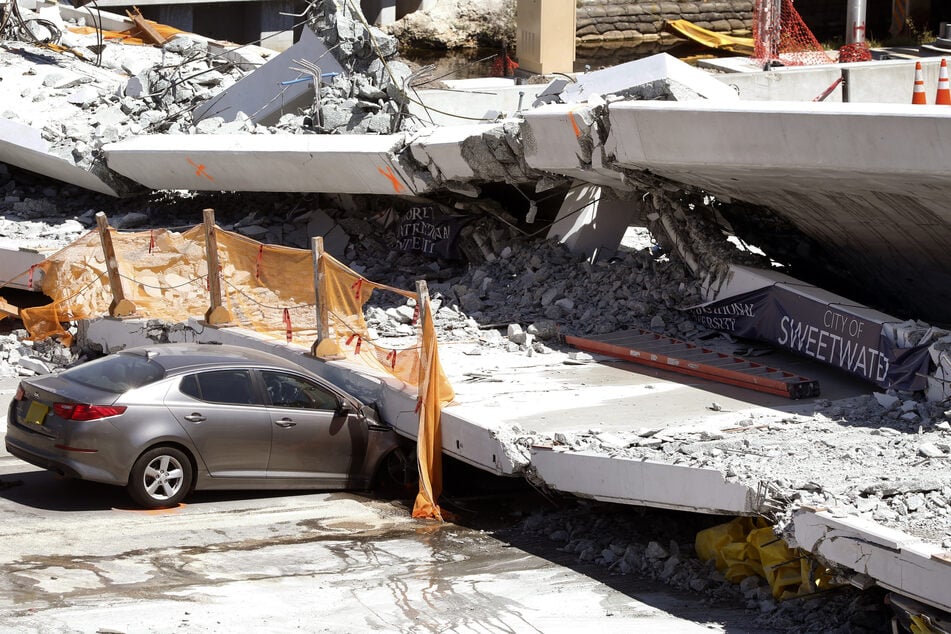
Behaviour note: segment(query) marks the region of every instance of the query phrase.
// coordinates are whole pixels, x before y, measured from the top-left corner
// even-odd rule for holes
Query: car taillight
[[[90,421],[118,415],[123,413],[127,408],[124,406],[118,406],[96,405],[73,403],[55,403],[53,406],[54,413],[59,417],[66,420],[83,421]]]
[[[18,385],[17,389],[14,396],[14,400],[17,401],[21,401],[23,398],[25,394],[24,390],[22,386],[23,385]]]

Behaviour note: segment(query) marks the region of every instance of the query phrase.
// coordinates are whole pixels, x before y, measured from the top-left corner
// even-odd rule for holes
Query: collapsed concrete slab
[[[586,498],[615,503],[630,504],[714,514],[737,515],[754,515],[769,512],[764,494],[744,485],[727,481],[718,470],[687,467],[580,452],[563,453],[538,447],[532,449],[531,464],[534,475],[552,489]]]
[[[10,248],[4,245],[4,241],[0,241],[0,287],[6,287],[24,290],[33,290],[33,283],[40,281],[31,279],[29,272],[33,267],[45,259],[45,255],[32,249]]]
[[[210,117],[220,118],[225,122],[234,121],[241,112],[256,124],[268,125],[277,123],[281,116],[287,113],[296,113],[300,110],[312,111],[317,97],[315,91],[322,80],[305,74],[298,60],[319,60],[319,74],[327,74],[329,78],[345,74],[345,70],[333,55],[328,55],[328,48],[311,29],[304,28],[298,42],[234,84],[194,109],[193,118],[196,123]]]
[[[96,192],[116,196],[128,190],[128,184],[123,184],[108,170],[97,170],[106,178],[101,178],[90,169],[77,166],[70,160],[66,160],[57,155],[43,138],[40,130],[3,118],[0,122],[0,161],[12,165]]]
[[[403,167],[397,156],[404,143],[404,135],[253,135],[212,134],[189,136],[187,145],[182,143],[182,137],[171,135],[136,136],[104,147],[105,158],[114,171],[154,189],[186,189],[198,191],[239,191],[310,192],[411,196],[428,191],[428,184]]]
[[[726,106],[699,101],[663,103],[629,101],[610,105],[610,133],[604,145],[617,166],[690,185],[726,201],[747,202],[736,223],[742,239],[771,253],[774,246],[766,232],[756,232],[751,216],[776,216],[823,249],[824,286],[831,284],[833,274],[854,300],[871,305],[902,307],[904,315],[940,322],[947,321],[951,299],[942,289],[951,288],[951,269],[942,265],[951,229],[943,220],[949,188],[951,110],[939,107],[857,104],[739,102]],[[575,168],[571,161],[565,160],[565,171]],[[526,113],[526,121],[530,126],[532,113]]]
[[[951,571],[951,556],[945,548],[925,542],[909,534],[879,526],[857,518],[843,517],[824,509],[803,509],[794,515],[795,543],[830,563],[857,572],[881,586],[917,599],[942,610],[951,611],[951,589],[946,583]]]
[[[575,183],[572,190],[566,196],[548,233],[548,237],[568,246],[571,251],[576,253],[581,252],[593,261],[614,256],[626,229],[634,223],[637,201],[619,199],[611,190],[588,184]]]
[[[703,99],[713,100],[720,103],[739,100],[737,91],[705,72],[666,53],[660,53],[645,58],[616,65],[605,69],[584,73],[568,79],[558,79],[539,94],[538,101],[542,103],[560,103],[571,104],[587,102],[594,96],[608,101],[626,98],[641,100],[677,101]]]

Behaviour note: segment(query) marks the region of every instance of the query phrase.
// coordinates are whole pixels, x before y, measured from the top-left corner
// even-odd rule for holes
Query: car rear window
[[[70,369],[64,372],[62,376],[87,386],[115,393],[122,393],[151,383],[163,378],[165,374],[164,369],[155,362],[143,356],[132,354],[117,354],[104,357]]]

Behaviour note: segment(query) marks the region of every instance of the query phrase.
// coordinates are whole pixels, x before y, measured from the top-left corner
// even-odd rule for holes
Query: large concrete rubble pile
[[[121,195],[138,188],[107,168],[102,158],[102,146],[137,134],[212,134],[391,133],[399,119],[403,82],[413,71],[397,57],[397,41],[331,1],[327,0],[312,8],[310,27],[323,39],[329,51],[344,63],[347,71],[325,80],[315,101],[318,108],[292,109],[272,125],[256,125],[251,112],[226,120],[216,117],[193,120],[195,109],[223,92],[278,54],[260,47],[228,45],[188,33],[179,33],[160,46],[127,45],[86,32],[84,18],[64,19],[56,5],[40,7],[30,19],[43,19],[56,26],[56,50],[32,41],[6,41],[0,56],[0,79],[11,88],[0,94],[0,114],[10,122],[40,132],[47,152],[96,175]],[[300,75],[307,79],[312,68],[300,68]]]

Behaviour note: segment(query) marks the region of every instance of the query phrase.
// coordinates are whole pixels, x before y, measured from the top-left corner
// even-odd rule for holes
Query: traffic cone
[[[914,89],[911,103],[914,105],[924,105],[927,103],[925,93],[924,83],[921,64],[920,62],[916,62],[915,72]]]
[[[936,105],[951,105],[951,82],[949,82],[948,66],[946,58],[942,58],[940,66],[938,85],[935,102]]]

